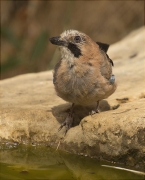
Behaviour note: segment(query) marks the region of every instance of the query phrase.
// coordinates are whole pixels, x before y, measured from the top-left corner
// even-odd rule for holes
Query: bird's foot
[[[59,131],[65,126],[66,129],[65,130],[64,136],[65,136],[68,130],[72,127],[73,121],[73,113],[69,113],[65,120],[61,125],[58,130]]]
[[[90,113],[91,116],[97,113],[100,113],[100,110],[98,109],[94,110],[93,109]]]

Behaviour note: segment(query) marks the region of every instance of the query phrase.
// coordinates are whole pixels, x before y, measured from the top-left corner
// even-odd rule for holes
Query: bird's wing
[[[113,61],[109,58],[108,54],[106,54],[107,57],[112,66],[114,66],[114,65]]]
[[[108,44],[103,43],[99,42],[95,42],[99,45],[99,48],[105,52],[106,54],[108,50],[110,45]],[[112,60],[111,60],[107,54],[106,55],[107,57],[112,66],[114,66],[114,64]]]
[[[106,52],[101,49],[100,48],[100,52],[102,56],[102,61],[100,61],[100,71],[103,77],[107,79],[108,81],[110,79],[112,74],[112,70],[113,62],[106,53]]]
[[[110,84],[114,84],[115,80],[115,75],[111,75],[110,79],[109,80]]]
[[[101,50],[102,50],[106,53],[107,53],[109,46],[109,44],[102,43],[100,42],[96,42],[99,46]]]

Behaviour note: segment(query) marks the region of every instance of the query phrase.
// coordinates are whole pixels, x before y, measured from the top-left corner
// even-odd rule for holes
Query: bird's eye
[[[76,43],[82,42],[81,41],[81,37],[79,36],[75,36],[74,39]]]

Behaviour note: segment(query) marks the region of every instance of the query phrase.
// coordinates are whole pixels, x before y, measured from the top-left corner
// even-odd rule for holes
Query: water
[[[98,160],[87,157],[79,156],[59,151],[56,151],[53,149],[44,145],[35,145],[31,146],[27,145],[19,145],[16,143],[4,143],[0,145],[0,180],[26,180],[24,179],[31,180],[88,180],[132,180],[136,180],[145,179],[145,175],[138,174],[131,172],[101,166],[104,165],[118,166],[115,164],[111,164],[104,162],[99,162]]]

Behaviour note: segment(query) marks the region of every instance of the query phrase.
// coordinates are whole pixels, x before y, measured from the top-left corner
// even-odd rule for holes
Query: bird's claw
[[[68,130],[72,127],[73,119],[73,115],[69,113],[65,120],[61,125],[58,130],[59,131],[65,126],[66,129],[64,135],[65,136]]]
[[[100,113],[100,110],[98,109],[94,110],[93,109],[90,113],[91,116],[97,113]]]

